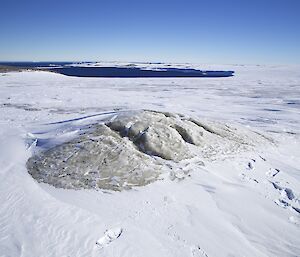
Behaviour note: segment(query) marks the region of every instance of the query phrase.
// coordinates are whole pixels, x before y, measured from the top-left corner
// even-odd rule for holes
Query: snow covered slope
[[[299,67],[275,66],[203,66],[202,69],[223,69],[236,70],[235,77],[226,78],[156,79],[129,79],[75,78],[47,72],[0,73],[0,256],[111,256],[210,256],[300,256],[300,76]],[[58,189],[47,184],[37,183],[26,170],[26,161],[34,154],[75,138],[81,128],[108,118],[112,115],[142,110],[146,109],[182,114],[189,117],[196,117],[202,120],[210,120],[258,132],[273,141],[223,158],[212,159],[194,158],[182,160],[180,165],[170,161],[163,164],[175,171],[164,173],[160,180],[145,186],[119,192],[108,190],[85,190]]]

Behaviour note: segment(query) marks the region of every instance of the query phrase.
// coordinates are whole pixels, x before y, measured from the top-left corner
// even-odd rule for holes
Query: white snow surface
[[[300,68],[293,66],[264,66],[203,65],[194,67],[206,70],[235,70],[235,76],[227,78],[139,78],[130,79],[118,78],[75,78],[47,72],[18,72],[0,74],[0,257],[21,256],[25,257],[42,256],[104,256],[111,257],[124,256],[135,257],[160,256],[164,257],[201,256],[300,256],[300,87]],[[250,130],[258,131],[267,137],[273,139],[274,144],[258,145],[254,150],[238,153],[234,156],[210,161],[195,157],[180,164],[181,173],[167,174],[161,179],[148,185],[118,192],[106,190],[82,190],[60,189],[38,182],[31,177],[26,169],[26,162],[33,154],[76,137],[79,129],[116,113],[133,111],[143,109],[180,113],[187,116],[216,121],[226,124],[245,126]],[[184,170],[190,170],[187,177]],[[198,164],[204,160],[204,166]]]

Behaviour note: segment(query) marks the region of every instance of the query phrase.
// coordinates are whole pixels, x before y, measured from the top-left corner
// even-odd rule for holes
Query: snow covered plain
[[[277,66],[210,66],[200,65],[201,69],[221,69],[236,70],[235,76],[230,78],[152,79],[135,78],[131,79],[78,78],[45,72],[0,73],[0,256],[143,256],[300,256],[300,76],[299,67]],[[135,111],[145,109],[178,113],[203,120],[210,120],[236,126],[245,126],[248,130],[258,131],[268,138],[272,138],[272,143],[257,144],[253,149],[210,160],[198,157],[171,164],[174,174],[164,173],[160,179],[148,185],[118,192],[109,190],[76,190],[56,188],[46,184],[39,183],[30,176],[26,168],[26,162],[33,154],[74,138],[82,127],[108,118],[113,115]]]

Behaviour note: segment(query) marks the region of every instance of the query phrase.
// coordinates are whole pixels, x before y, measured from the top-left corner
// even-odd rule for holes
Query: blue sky
[[[273,64],[300,63],[300,0],[229,0],[223,1],[179,0],[86,0],[82,1],[70,0],[2,0],[0,7],[0,61],[83,61],[87,60],[154,61],[211,63],[256,63]]]

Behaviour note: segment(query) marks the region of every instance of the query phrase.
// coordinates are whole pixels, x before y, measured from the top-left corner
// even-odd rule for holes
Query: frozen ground
[[[172,79],[116,79],[67,77],[57,74],[44,72],[0,73],[0,256],[155,256],[300,256],[300,250],[300,137],[300,76],[299,67],[273,66],[202,66],[203,69],[225,69],[236,71],[235,77],[226,78]],[[143,109],[177,113],[198,119],[216,121],[246,130],[257,131],[267,138],[271,138],[272,142],[259,143],[247,151],[223,152],[223,158],[205,158],[201,155],[175,163],[171,159],[164,165],[175,172],[166,172],[154,183],[124,191],[59,189],[46,184],[37,183],[27,172],[26,163],[29,157],[64,142],[75,139],[82,128],[121,113],[128,113]]]

